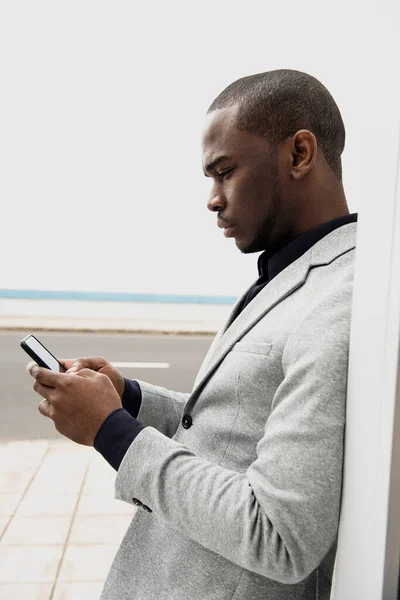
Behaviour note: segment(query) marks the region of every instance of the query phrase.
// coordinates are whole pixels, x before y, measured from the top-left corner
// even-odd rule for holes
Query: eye
[[[229,175],[234,169],[234,167],[230,167],[232,168],[228,168],[216,173],[217,178],[221,179],[225,179],[227,175]]]

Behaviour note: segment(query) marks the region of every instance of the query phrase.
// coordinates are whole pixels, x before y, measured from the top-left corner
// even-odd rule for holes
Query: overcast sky
[[[57,2],[36,0],[0,3],[0,158],[1,162],[0,195],[3,208],[0,245],[3,266],[0,287],[64,290],[236,295],[256,278],[256,255],[243,256],[216,226],[216,216],[205,208],[211,183],[202,174],[200,140],[205,112],[216,95],[231,82],[245,75],[278,68],[291,68],[306,71],[322,81],[337,101],[346,126],[347,141],[343,159],[343,178],[350,212],[361,212],[366,203],[376,203],[379,213],[379,181],[387,175],[384,166],[376,170],[374,156],[396,151],[399,127],[398,54],[396,2],[259,2],[251,1],[151,2],[74,0]]]

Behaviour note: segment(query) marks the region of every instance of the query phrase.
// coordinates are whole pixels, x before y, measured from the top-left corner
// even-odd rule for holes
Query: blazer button
[[[139,500],[135,498],[132,498],[132,503],[140,507],[142,506],[142,502]]]
[[[152,511],[148,506],[143,504],[142,507],[144,510],[150,513],[152,513]]]
[[[182,419],[182,425],[185,429],[189,429],[191,427],[192,423],[192,417],[189,415],[184,415]]]

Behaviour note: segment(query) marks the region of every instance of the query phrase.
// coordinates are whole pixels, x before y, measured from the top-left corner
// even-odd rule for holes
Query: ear
[[[291,179],[301,179],[310,172],[314,165],[317,157],[317,142],[315,136],[311,131],[303,129],[295,133],[291,140],[292,145],[291,152],[292,157],[291,174]]]

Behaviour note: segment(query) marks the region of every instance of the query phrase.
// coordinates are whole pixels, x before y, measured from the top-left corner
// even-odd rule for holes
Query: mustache
[[[224,226],[227,227],[231,226],[231,224],[225,218],[220,216],[220,214],[218,214],[217,221],[217,223],[220,228]]]

